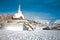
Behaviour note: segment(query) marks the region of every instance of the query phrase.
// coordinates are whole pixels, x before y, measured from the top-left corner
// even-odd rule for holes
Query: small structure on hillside
[[[13,31],[33,30],[33,27],[31,25],[29,25],[29,21],[24,19],[24,15],[22,14],[21,8],[20,8],[20,5],[18,6],[18,12],[17,13],[13,15],[13,17],[12,16],[11,17],[9,15],[4,15],[4,17],[7,17],[5,18],[6,19],[6,21],[3,23],[3,29],[6,29],[6,30],[12,30]],[[7,19],[10,19],[11,18],[12,20],[7,20]],[[9,17],[10,17],[10,18]]]
[[[20,6],[19,4],[18,9],[18,11],[15,15],[14,13],[13,19],[19,20],[20,18],[20,20],[25,18],[24,17],[24,16],[21,11]]]

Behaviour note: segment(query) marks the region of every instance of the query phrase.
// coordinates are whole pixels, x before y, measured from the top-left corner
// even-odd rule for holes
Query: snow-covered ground
[[[12,31],[4,30],[0,30],[0,40],[60,40],[60,31],[58,30],[40,30],[36,31],[38,30],[34,31]]]

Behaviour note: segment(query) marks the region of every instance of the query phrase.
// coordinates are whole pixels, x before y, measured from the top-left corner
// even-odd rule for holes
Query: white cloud
[[[40,19],[39,20],[43,19],[44,20],[48,20],[55,19],[55,18],[52,14],[48,13],[38,12],[28,12],[24,11],[23,13],[26,19],[36,20]]]

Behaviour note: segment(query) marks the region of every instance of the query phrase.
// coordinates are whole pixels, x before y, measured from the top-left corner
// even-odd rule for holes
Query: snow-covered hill
[[[60,31],[53,30],[51,31],[52,30],[48,30],[42,31],[44,30],[34,31],[10,31],[4,30],[0,30],[0,40],[60,40]]]

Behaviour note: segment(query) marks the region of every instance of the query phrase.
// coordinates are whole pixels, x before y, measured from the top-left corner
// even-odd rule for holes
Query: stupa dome
[[[21,9],[19,4],[18,8],[18,12],[15,14],[14,14],[13,18],[18,18],[22,17],[24,20],[24,15],[23,15],[21,10],[19,9]]]

